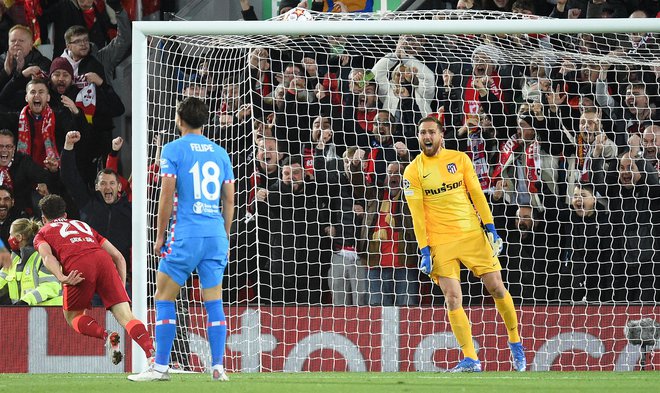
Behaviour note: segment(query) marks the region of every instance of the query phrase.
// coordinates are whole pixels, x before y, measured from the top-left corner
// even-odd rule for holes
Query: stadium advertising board
[[[226,366],[231,371],[440,371],[454,365],[459,355],[456,344],[442,308],[350,307],[300,307],[232,307],[227,309],[230,330],[227,342]],[[531,371],[562,370],[624,371],[638,369],[639,347],[629,344],[624,335],[624,326],[628,320],[650,317],[658,320],[656,307],[574,306],[521,307],[521,329]],[[122,340],[129,355],[121,366],[113,366],[105,356],[104,345],[98,340],[80,336],[67,326],[59,308],[3,307],[0,311],[0,343],[4,353],[0,360],[0,373],[105,373],[130,371],[130,344],[126,334],[122,331]],[[482,363],[487,371],[510,370],[505,328],[499,320],[494,307],[471,307],[466,310],[472,322],[475,342]],[[188,329],[196,364],[203,365],[209,360],[208,349],[203,339],[204,325],[202,318],[191,318]],[[119,329],[116,321],[103,309],[95,309],[91,314],[108,329]],[[660,356],[654,356],[651,364],[656,370],[660,365]],[[202,315],[202,310],[191,310],[191,315]]]

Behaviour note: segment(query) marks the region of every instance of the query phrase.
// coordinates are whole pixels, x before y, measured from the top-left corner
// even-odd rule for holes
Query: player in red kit
[[[118,333],[106,331],[97,321],[85,313],[85,309],[90,308],[94,292],[98,293],[106,308],[110,310],[116,319],[127,331],[130,336],[145,352],[148,358],[153,357],[154,349],[152,340],[144,324],[135,317],[129,305],[130,300],[125,289],[126,271],[126,262],[122,255],[112,244],[83,221],[67,219],[65,202],[60,196],[52,194],[43,198],[39,203],[44,225],[35,236],[34,246],[41,256],[45,265],[63,285],[63,311],[68,324],[79,333],[87,336],[96,337],[105,341],[113,364],[118,364],[122,358]]]

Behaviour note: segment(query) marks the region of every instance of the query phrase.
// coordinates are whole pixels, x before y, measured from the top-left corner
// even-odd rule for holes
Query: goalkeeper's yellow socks
[[[509,292],[507,291],[504,297],[499,299],[494,297],[495,304],[498,311],[503,320],[508,332],[509,342],[516,343],[521,341],[518,331],[518,321],[512,298]]]
[[[453,332],[465,357],[478,360],[472,339],[471,326],[467,316],[463,308],[460,308],[448,311],[449,321]]]

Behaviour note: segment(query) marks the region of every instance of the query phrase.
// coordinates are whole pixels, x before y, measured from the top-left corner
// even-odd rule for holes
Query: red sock
[[[72,320],[72,326],[75,331],[79,333],[87,336],[94,337],[102,339],[106,338],[107,334],[104,328],[100,326],[96,320],[91,317],[83,314],[76,317]]]
[[[141,321],[135,319],[128,322],[126,326],[126,329],[131,338],[143,349],[148,359],[150,357],[155,353],[154,349],[153,342],[145,326]]]

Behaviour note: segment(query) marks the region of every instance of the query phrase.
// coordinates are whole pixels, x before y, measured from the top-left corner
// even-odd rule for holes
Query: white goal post
[[[300,36],[309,34],[338,36],[345,35],[398,35],[403,34],[420,35],[467,34],[494,34],[617,33],[634,33],[639,32],[660,33],[660,24],[657,19],[594,19],[566,20],[544,19],[478,20],[320,20],[299,23],[276,21],[184,21],[162,22],[133,22],[132,44],[132,130],[130,141],[132,147],[133,239],[132,260],[133,272],[132,289],[133,311],[140,320],[148,321],[147,288],[148,279],[147,264],[151,250],[149,235],[150,228],[148,202],[150,196],[147,167],[151,164],[150,159],[148,111],[149,107],[148,65],[149,36],[250,36],[254,35],[269,36]],[[141,371],[145,365],[143,351],[133,342],[132,353],[132,371]],[[427,340],[426,345],[446,346],[449,339],[435,337],[435,341]],[[563,332],[565,340],[579,339],[584,332]],[[382,314],[384,319],[393,312],[389,307],[383,307]],[[390,367],[386,368],[384,359],[382,371],[396,371]],[[262,370],[256,361],[257,366],[250,370]],[[260,340],[258,346],[267,345]],[[245,360],[242,369],[247,370]],[[325,336],[329,341],[333,337]]]

